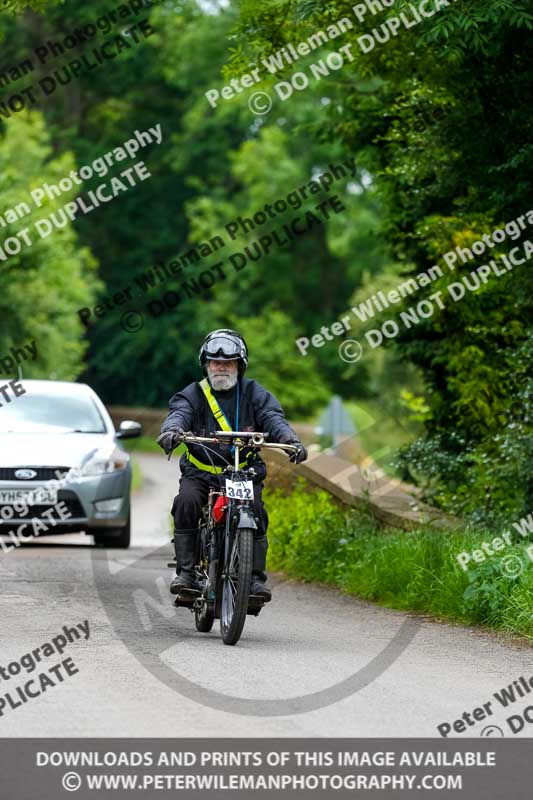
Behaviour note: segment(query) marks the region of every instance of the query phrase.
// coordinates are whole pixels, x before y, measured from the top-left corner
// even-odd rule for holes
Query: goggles
[[[225,336],[216,336],[205,344],[203,353],[207,359],[217,359],[221,358],[232,359],[237,359],[242,357],[242,345],[233,339]]]

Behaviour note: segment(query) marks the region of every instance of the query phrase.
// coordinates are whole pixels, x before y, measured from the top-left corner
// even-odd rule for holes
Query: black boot
[[[186,532],[179,532],[175,531],[174,542],[177,565],[177,574],[170,584],[170,590],[171,594],[178,594],[183,591],[193,590],[197,590],[195,574],[196,546],[198,531],[195,530]]]
[[[265,603],[270,601],[272,596],[270,588],[267,585],[267,578],[265,570],[266,566],[266,559],[268,547],[268,541],[266,535],[254,538],[252,574],[250,592],[251,595],[261,596]]]

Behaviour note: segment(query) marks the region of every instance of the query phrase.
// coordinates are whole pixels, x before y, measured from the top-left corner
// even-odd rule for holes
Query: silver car
[[[0,407],[0,540],[4,551],[36,536],[79,531],[93,535],[96,543],[105,546],[127,548],[130,542],[130,493],[132,473],[130,456],[120,445],[120,440],[141,435],[140,423],[123,421],[117,433],[107,410],[95,392],[88,385],[55,381],[25,380],[21,383],[26,392]]]

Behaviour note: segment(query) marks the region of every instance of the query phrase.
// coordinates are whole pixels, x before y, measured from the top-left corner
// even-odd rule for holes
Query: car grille
[[[15,472],[21,469],[30,469],[37,473],[36,476],[30,479],[25,479],[23,480],[36,481],[40,481],[57,480],[67,474],[70,468],[66,467],[29,467],[0,467],[0,481],[13,481],[20,480],[15,477]],[[58,471],[60,474],[58,477]]]
[[[76,494],[73,492],[61,489],[58,493],[58,502],[62,502],[69,512],[72,518],[78,519],[86,517],[84,510]],[[35,505],[30,507],[29,513],[23,517],[15,512],[15,518],[31,519],[36,517],[40,517],[42,513],[54,507],[49,505]],[[7,504],[0,505],[0,518],[4,508],[13,508]],[[53,517],[57,519],[57,512]]]

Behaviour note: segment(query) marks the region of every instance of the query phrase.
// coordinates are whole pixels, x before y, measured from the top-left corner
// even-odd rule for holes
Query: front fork
[[[258,529],[253,512],[253,508],[246,503],[238,504],[230,501],[223,537],[217,540],[217,536],[213,535],[210,543],[208,581],[206,589],[206,599],[209,605],[214,604],[215,608],[215,618],[220,618],[222,599],[222,581],[228,574],[230,566],[230,560],[234,539],[239,529],[245,528]]]
[[[217,531],[213,528],[210,542],[208,548],[209,561],[208,562],[208,580],[206,590],[207,602],[214,605],[215,599],[218,567],[220,552],[220,543],[218,540]]]
[[[207,544],[208,566],[206,588],[202,598],[198,598],[195,602],[200,603],[206,602],[211,607],[215,606],[215,617],[220,618],[221,591],[216,589],[223,577],[228,573],[230,556],[235,535],[239,529],[258,529],[253,508],[253,504],[249,501],[235,500],[229,499],[225,529],[222,537],[220,529],[212,527]],[[207,518],[211,519],[212,507],[215,499],[211,494],[208,499],[208,508]],[[221,558],[223,566],[219,570]]]
[[[230,560],[235,536],[240,529],[248,529],[257,530],[257,525],[252,505],[247,501],[240,501],[230,501],[230,505],[228,512],[224,541],[224,577],[227,576],[230,566]]]

